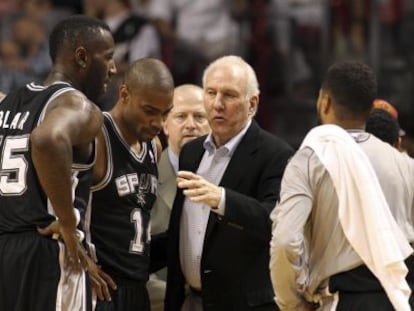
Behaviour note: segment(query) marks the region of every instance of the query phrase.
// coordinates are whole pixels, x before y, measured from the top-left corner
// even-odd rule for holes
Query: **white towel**
[[[410,311],[409,298],[411,291],[405,279],[408,270],[404,261],[413,251],[407,239],[399,228],[390,211],[376,175],[367,156],[347,131],[335,125],[322,125],[311,130],[305,138],[301,146],[313,149],[329,173],[337,192],[339,203],[339,219],[346,237],[350,244],[366,265],[380,281],[392,304],[397,311]]]

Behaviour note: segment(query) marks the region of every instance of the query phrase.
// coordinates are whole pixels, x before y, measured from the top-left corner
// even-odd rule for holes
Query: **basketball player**
[[[174,84],[171,74],[163,62],[155,59],[148,58],[139,60],[132,64],[125,75],[123,84],[120,86],[118,100],[113,109],[108,113],[104,113],[104,128],[98,136],[98,156],[93,172],[92,198],[86,216],[86,232],[91,254],[95,254],[98,265],[117,282],[117,291],[111,291],[112,302],[99,301],[96,310],[150,310],[146,284],[149,274],[150,211],[156,198],[158,172],[157,167],[157,159],[161,148],[160,144],[156,147],[155,138],[162,130],[162,123],[172,106]]]
[[[102,124],[102,113],[91,101],[103,93],[110,76],[116,72],[113,58],[114,42],[108,27],[98,20],[81,16],[73,16],[57,24],[50,36],[50,54],[53,64],[49,75],[43,85],[31,83],[5,97],[0,106],[0,310],[24,311],[29,310],[86,310],[85,274],[79,265],[79,243],[76,231],[79,215],[74,207],[88,199],[80,196],[87,194],[90,182],[84,174],[94,163],[94,139]],[[38,234],[37,229],[47,227],[56,221],[62,241]]]

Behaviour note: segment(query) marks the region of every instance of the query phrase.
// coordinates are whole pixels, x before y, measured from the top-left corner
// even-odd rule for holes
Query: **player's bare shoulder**
[[[102,112],[97,105],[90,100],[81,92],[75,89],[65,92],[52,100],[48,108],[48,112],[54,109],[60,110],[64,113],[66,118],[74,117],[79,124],[86,124],[91,127],[93,131],[97,131],[102,126],[103,120],[103,116]]]

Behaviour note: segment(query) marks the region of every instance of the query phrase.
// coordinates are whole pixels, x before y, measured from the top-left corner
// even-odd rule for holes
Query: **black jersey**
[[[87,229],[85,229],[91,252],[96,254],[98,262],[104,270],[109,271],[117,277],[141,281],[148,279],[150,230],[150,211],[156,198],[157,180],[156,145],[152,142],[143,142],[140,154],[136,154],[124,140],[118,128],[109,113],[105,113],[103,132],[107,151],[107,173],[103,180],[92,188],[90,204],[86,218]]]
[[[0,234],[14,232],[19,232],[35,230],[37,226],[42,227],[46,226],[55,219],[53,210],[39,182],[31,157],[30,134],[42,121],[48,105],[53,99],[66,92],[75,90],[68,83],[54,83],[47,87],[36,85],[31,83],[8,95],[0,103]],[[84,183],[87,188],[90,181],[82,176],[83,172],[91,169],[93,158],[90,164],[74,164],[72,170],[73,196],[79,195],[80,185]],[[75,205],[87,201],[88,193],[82,192],[84,199],[79,197]]]

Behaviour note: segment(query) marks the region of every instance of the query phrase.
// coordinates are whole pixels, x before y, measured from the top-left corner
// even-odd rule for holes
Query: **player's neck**
[[[125,125],[124,121],[122,119],[122,115],[119,111],[116,105],[110,112],[110,114],[115,122],[124,140],[130,147],[132,151],[138,155],[141,151],[142,144],[141,142],[137,140],[136,136],[131,133],[127,128]]]
[[[65,82],[69,84],[73,87],[79,89],[78,85],[75,81],[70,75],[70,74],[63,72],[64,71],[59,69],[55,68],[57,69],[52,69],[49,74],[44,83],[45,85],[49,85],[56,82],[60,81]]]

